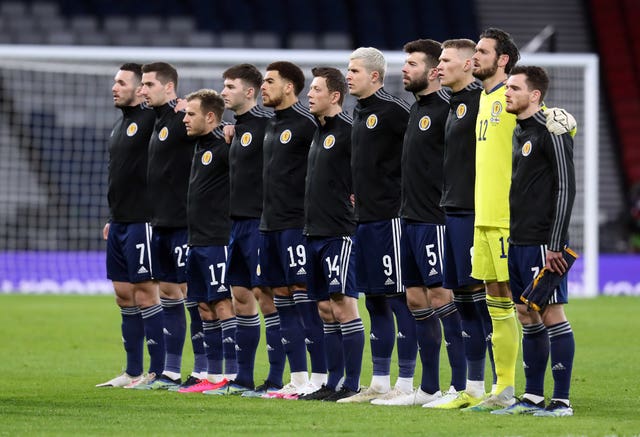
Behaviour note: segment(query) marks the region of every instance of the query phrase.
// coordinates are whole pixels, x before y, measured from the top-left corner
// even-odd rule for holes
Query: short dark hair
[[[176,69],[171,64],[164,62],[153,62],[155,63],[144,64],[142,67],[142,73],[148,73],[155,72],[157,77],[158,81],[164,85],[172,81],[176,90],[177,90],[178,86],[178,74]]]
[[[304,88],[305,79],[304,74],[298,66],[290,62],[284,61],[277,61],[267,65],[266,71],[277,71],[281,77],[293,84],[295,94],[297,97]]]
[[[125,63],[121,65],[119,69],[123,71],[129,71],[133,73],[135,78],[139,82],[141,81],[142,73],[142,65],[137,63]]]
[[[496,41],[495,51],[498,56],[506,54],[509,58],[509,60],[505,67],[505,71],[508,75],[520,58],[520,55],[517,46],[509,33],[497,28],[488,28],[481,33],[479,39],[488,38]]]
[[[542,102],[547,93],[550,81],[548,74],[544,68],[537,66],[523,66],[519,65],[512,68],[510,75],[522,74],[526,76],[526,83],[530,91],[531,90],[537,90],[541,92],[540,102]]]
[[[330,92],[340,92],[340,97],[338,102],[339,106],[343,104],[345,94],[347,93],[347,87],[345,78],[342,73],[338,69],[331,67],[316,67],[311,69],[313,77],[321,77],[325,78],[327,87]]]
[[[243,63],[231,67],[223,72],[223,79],[232,79],[230,80],[240,79],[255,89],[257,94],[263,82],[263,77],[259,70],[253,64]]]
[[[424,54],[427,67],[432,68],[436,67],[439,62],[439,57],[442,51],[442,44],[432,39],[419,39],[406,43],[403,48],[403,51],[409,54],[419,52]]]
[[[190,101],[199,98],[201,107],[204,113],[213,112],[216,116],[217,120],[221,122],[224,109],[224,100],[215,90],[209,89],[201,89],[186,95],[185,100]]]

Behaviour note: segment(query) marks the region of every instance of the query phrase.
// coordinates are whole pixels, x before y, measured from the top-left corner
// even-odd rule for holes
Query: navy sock
[[[390,369],[391,357],[393,352],[395,332],[395,325],[392,311],[385,295],[366,296],[366,307],[369,313],[371,334],[370,335],[370,343],[373,366],[373,375],[390,375]]]
[[[237,325],[236,330],[236,353],[238,368],[238,373],[236,378],[236,382],[241,385],[250,388],[254,388],[254,369],[256,352],[260,338],[260,319],[257,313],[250,316],[236,316]]]
[[[327,364],[325,358],[325,350],[324,329],[322,319],[320,318],[316,301],[309,299],[307,293],[297,292],[292,296],[304,326],[305,340],[305,345],[310,357],[311,369],[312,373],[325,374],[327,371]]]
[[[144,341],[144,324],[139,307],[121,307],[120,309],[122,322],[121,329],[123,344],[126,354],[126,373],[132,376],[142,375],[143,369]]]
[[[213,320],[211,321],[203,320],[204,344],[208,364],[207,373],[213,375],[219,375],[223,374],[223,358],[222,335],[221,325],[219,320]]]
[[[549,335],[551,363],[554,383],[553,399],[569,399],[571,378],[575,349],[575,342],[573,332],[569,322],[566,321],[547,327]]]
[[[226,375],[237,374],[238,370],[236,354],[236,328],[237,324],[236,317],[232,317],[221,321],[221,329],[224,364],[224,370]]]
[[[161,299],[161,303],[164,311],[164,325],[166,352],[165,367],[165,371],[181,373],[181,366],[182,354],[186,333],[186,317],[184,309],[184,299]]]
[[[537,324],[523,325],[522,330],[523,334],[522,345],[523,362],[525,378],[526,382],[525,387],[525,393],[540,396],[544,396],[544,379],[549,356],[549,337],[546,328],[542,322]]]
[[[404,378],[413,378],[415,372],[415,368],[418,349],[415,321],[411,312],[408,308],[406,300],[406,296],[404,293],[386,298],[395,316],[398,330],[396,338],[399,370],[398,376]]]
[[[164,327],[163,312],[163,308],[159,303],[150,307],[145,308],[141,308],[141,312],[143,321],[147,347],[150,358],[149,373],[154,373],[159,377],[164,369],[166,350],[165,345],[165,338],[163,332]]]
[[[307,364],[306,351],[304,337],[304,330],[300,316],[296,308],[294,299],[292,297],[278,296],[274,296],[274,301],[280,320],[280,333],[286,356],[289,362],[290,372],[307,372]]]
[[[464,350],[464,344],[462,334],[460,314],[458,312],[454,303],[451,302],[434,310],[442,324],[446,348],[451,369],[451,384],[457,391],[461,391],[465,389],[466,385],[467,365]]]
[[[269,372],[267,378],[267,380],[277,385],[282,386],[283,384],[283,376],[286,358],[283,345],[281,341],[280,326],[280,321],[278,313],[264,314],[265,329],[265,333],[269,366]]]
[[[187,301],[185,305],[190,315],[190,331],[192,347],[194,354],[194,367],[193,371],[197,373],[207,372],[207,360],[204,348],[204,335],[202,325],[202,320],[199,313],[197,302]]]
[[[345,366],[341,328],[338,322],[332,323],[324,323],[324,337],[326,356],[326,366],[328,374],[327,383],[326,382],[327,387],[335,390],[337,387],[344,374]]]
[[[412,313],[415,320],[416,331],[418,340],[420,357],[422,365],[422,376],[420,388],[426,393],[433,394],[440,390],[439,373],[439,361],[442,338],[442,333],[439,321],[432,308],[423,308],[425,309],[415,310]]]
[[[493,331],[493,323],[487,307],[486,298],[486,291],[479,291],[472,294],[476,307],[476,311],[481,317],[485,341],[485,345],[491,365],[492,373],[492,381],[494,385],[497,381],[497,377],[493,352],[492,340],[491,339]]]
[[[483,322],[480,316],[477,312],[477,307],[473,300],[473,294],[465,292],[454,292],[454,302],[461,318],[461,324],[465,355],[467,362],[467,379],[474,381],[484,381],[484,372],[486,352],[487,349],[484,334]]]
[[[360,377],[362,365],[364,345],[365,340],[364,327],[361,319],[358,318],[341,325],[343,354],[344,354],[345,372],[345,379],[342,385],[353,391],[358,391],[360,386]]]

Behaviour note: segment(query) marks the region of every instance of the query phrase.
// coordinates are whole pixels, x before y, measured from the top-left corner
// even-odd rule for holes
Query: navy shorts
[[[356,288],[358,292],[375,295],[380,294],[393,294],[403,292],[400,256],[401,221],[398,217],[393,219],[359,224],[356,229],[356,280]]]
[[[415,287],[419,286],[438,287],[442,285],[443,279],[442,274],[445,225],[439,225],[404,221],[401,239],[402,282],[405,287]]]
[[[467,214],[453,215],[446,214],[445,235],[444,259],[443,268],[443,287],[455,290],[467,286],[478,284],[482,284],[482,281],[475,279],[471,277],[474,234],[474,226],[475,214]]]
[[[154,227],[152,232],[151,247],[153,274],[154,279],[165,282],[179,284],[186,282],[186,274],[185,270],[188,251],[188,233],[187,228],[174,228]]]
[[[259,255],[259,268],[260,284],[269,287],[283,287],[298,284],[306,284],[307,257],[303,239],[302,229],[288,229],[279,231],[261,232],[261,241]]]
[[[526,288],[543,268],[546,262],[546,245],[518,245],[510,244],[508,252],[508,265],[511,289],[514,302],[521,305],[520,297]],[[565,275],[556,289],[548,301],[549,304],[564,304],[568,303],[568,292],[567,275]]]
[[[352,297],[358,298],[358,293],[355,286],[355,257],[352,237],[337,237],[321,238],[307,237],[305,241],[307,258],[307,283],[309,297],[319,301],[328,300],[332,294],[341,294]]]
[[[258,274],[258,254],[260,243],[260,234],[259,227],[260,219],[245,219],[232,221],[232,225],[228,250],[227,267],[227,283],[233,286],[241,286],[247,288],[251,288],[260,285]]]
[[[227,250],[227,246],[191,246],[187,257],[186,274],[187,276],[188,300],[198,302],[213,302],[231,297],[230,287],[226,280]]]
[[[150,252],[151,228],[148,223],[124,223],[112,222],[109,226],[106,257],[107,278],[113,281],[133,283],[137,283],[152,280],[152,274]]]

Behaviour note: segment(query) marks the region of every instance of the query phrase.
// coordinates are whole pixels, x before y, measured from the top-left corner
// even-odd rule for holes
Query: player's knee
[[[546,306],[542,315],[542,320],[545,326],[550,326],[567,321],[567,319],[564,310],[564,304],[551,304]]]
[[[530,311],[526,305],[522,304],[516,304],[517,315],[519,320],[522,325],[527,325],[536,324],[541,322],[540,314],[534,311]]]
[[[337,320],[335,319],[331,304],[329,300],[324,300],[322,301],[318,301],[317,303],[319,314],[321,318],[324,323],[333,323]]]

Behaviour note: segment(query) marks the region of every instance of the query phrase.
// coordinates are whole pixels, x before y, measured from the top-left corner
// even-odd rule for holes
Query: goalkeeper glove
[[[572,133],[572,136],[576,134],[574,132],[577,127],[577,123],[574,117],[563,108],[549,108],[543,111],[546,118],[546,125],[549,132],[555,135],[561,135],[567,133]]]
[[[534,279],[526,288],[520,297],[521,301],[526,304],[528,308],[537,311],[542,311],[547,305],[552,295],[562,279],[568,272],[568,270],[579,256],[571,249],[567,247],[563,251],[563,256],[568,265],[567,271],[563,275],[550,271],[545,266]]]

